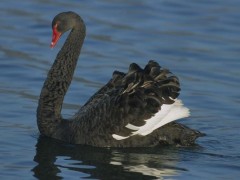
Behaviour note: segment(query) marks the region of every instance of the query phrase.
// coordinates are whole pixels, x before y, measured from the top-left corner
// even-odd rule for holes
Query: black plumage
[[[136,127],[144,126],[148,119],[152,118],[166,104],[170,105],[175,103],[175,99],[179,96],[180,86],[178,78],[168,70],[161,67],[156,61],[150,60],[143,69],[135,63],[130,64],[127,74],[115,70],[110,81],[92,96],[71,119],[67,120],[63,119],[61,115],[61,110],[64,97],[71,82],[78,58],[85,36],[86,29],[83,21],[80,16],[73,12],[64,12],[55,17],[52,24],[54,34],[52,46],[56,43],[56,35],[60,35],[69,30],[72,30],[62,48],[59,52],[53,65],[49,72],[41,92],[37,113],[37,120],[39,129],[41,134],[50,137],[71,143],[82,144],[105,147],[124,147],[155,146],[163,143],[168,144],[177,144],[188,145],[193,144],[196,138],[203,135],[199,132],[177,123],[170,123],[157,129],[145,136],[132,134],[137,130],[125,126],[130,124]],[[112,135],[116,134],[121,137],[129,137],[125,139],[118,140]]]

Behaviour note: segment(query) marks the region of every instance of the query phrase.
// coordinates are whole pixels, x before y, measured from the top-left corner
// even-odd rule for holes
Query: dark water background
[[[0,114],[0,179],[79,179],[83,178],[94,179],[228,179],[238,179],[240,175],[240,83],[240,0],[235,0],[141,0],[123,1],[109,0],[89,1],[85,0],[77,1],[71,0],[67,1],[41,0],[29,1],[1,0],[0,7]],[[49,139],[39,138],[36,122],[36,110],[39,93],[47,72],[66,37],[65,35],[55,49],[51,50],[49,46],[51,39],[51,20],[58,12],[70,10],[80,13],[87,25],[87,35],[80,60],[70,89],[65,99],[63,115],[67,117],[71,116],[87,99],[111,77],[111,73],[116,69],[126,72],[130,62],[135,62],[143,66],[150,59],[156,59],[162,66],[170,68],[180,79],[182,87],[181,98],[191,110],[192,117],[179,121],[208,135],[197,141],[199,146],[188,148],[167,147],[161,148],[105,149],[71,145],[60,143]]]

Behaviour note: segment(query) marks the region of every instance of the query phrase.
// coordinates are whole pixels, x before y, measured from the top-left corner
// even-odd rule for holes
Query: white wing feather
[[[145,120],[146,122],[146,124],[142,126],[135,126],[131,124],[126,125],[126,127],[132,130],[136,130],[129,136],[124,137],[114,134],[112,135],[114,139],[118,140],[122,140],[130,137],[130,136],[139,135],[145,136],[149,134],[155,130],[175,120],[190,116],[190,112],[188,108],[184,107],[182,101],[176,98],[174,104],[168,105],[165,104],[161,106],[161,110],[157,112],[154,116],[149,119]]]

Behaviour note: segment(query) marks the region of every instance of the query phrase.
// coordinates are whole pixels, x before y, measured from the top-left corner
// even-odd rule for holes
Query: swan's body
[[[166,69],[162,69],[159,64],[152,60],[148,62],[144,69],[140,68],[136,63],[131,64],[127,73],[115,71],[109,82],[90,98],[71,119],[67,120],[63,119],[61,115],[61,110],[64,97],[71,82],[76,65],[85,36],[85,26],[83,20],[76,13],[70,12],[64,12],[56,16],[52,22],[53,32],[53,38],[51,46],[54,47],[60,36],[66,31],[71,30],[69,35],[61,50],[60,50],[52,67],[49,72],[41,92],[37,113],[37,120],[40,134],[74,144],[82,144],[105,147],[142,147],[159,145],[159,143],[188,145],[193,144],[196,138],[203,135],[199,132],[191,129],[187,127],[172,121],[189,116],[189,111],[177,98],[180,90],[178,78],[172,74]]]

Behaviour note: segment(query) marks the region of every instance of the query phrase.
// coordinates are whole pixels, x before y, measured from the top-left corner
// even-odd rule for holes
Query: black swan
[[[68,143],[88,145],[102,147],[148,147],[157,146],[163,144],[170,144],[187,146],[193,144],[198,137],[203,136],[201,132],[189,128],[173,121],[185,117],[189,117],[189,110],[183,106],[181,100],[177,99],[180,90],[179,79],[168,70],[161,68],[157,62],[150,60],[146,66],[142,69],[135,63],[130,64],[128,72],[126,73],[114,71],[111,80],[92,96],[71,119],[64,119],[61,115],[61,111],[64,98],[72,79],[77,62],[84,40],[86,34],[86,30],[84,22],[79,15],[73,12],[64,12],[56,15],[52,22],[52,27],[53,33],[51,47],[54,47],[62,34],[69,30],[71,30],[63,46],[59,52],[49,72],[41,91],[37,111],[37,122],[39,130],[42,135],[60,140]]]

